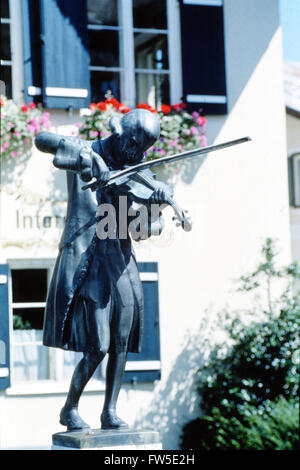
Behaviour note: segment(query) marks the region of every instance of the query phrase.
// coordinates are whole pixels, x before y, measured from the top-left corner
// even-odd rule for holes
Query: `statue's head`
[[[111,118],[110,123],[110,128],[112,132],[115,143],[115,150],[119,153],[118,160],[122,160],[123,164],[134,164],[138,163],[143,159],[144,153],[159,138],[160,132],[160,126],[159,119],[156,115],[145,109],[136,109],[129,112],[119,119],[115,117]]]

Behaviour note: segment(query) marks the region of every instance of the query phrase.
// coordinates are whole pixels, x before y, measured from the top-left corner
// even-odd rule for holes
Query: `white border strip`
[[[88,90],[86,89],[73,88],[53,87],[46,87],[45,92],[46,96],[61,97],[85,98],[87,98],[88,94]]]
[[[158,279],[158,273],[156,272],[140,272],[140,277],[141,281],[157,281]]]
[[[9,376],[9,368],[7,367],[1,367],[0,370],[0,378],[5,378]]]
[[[223,6],[223,0],[183,0],[183,3],[186,4],[194,5],[211,6]]]
[[[225,104],[227,101],[227,97],[222,95],[197,95],[189,94],[185,97],[187,102],[198,103],[210,103]]]
[[[8,282],[8,278],[7,275],[3,274],[1,274],[0,277],[0,284],[6,284]]]
[[[150,360],[148,361],[127,361],[125,369],[125,371],[139,371],[160,370],[161,366],[161,362],[157,360]]]
[[[42,94],[42,91],[40,87],[32,86],[28,86],[27,93],[28,91],[28,95],[33,96],[38,96]]]

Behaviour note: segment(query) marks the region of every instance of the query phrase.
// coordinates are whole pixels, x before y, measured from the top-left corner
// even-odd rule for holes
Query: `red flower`
[[[34,102],[30,102],[32,103],[29,103],[29,108],[34,109],[36,108],[36,104]]]
[[[158,111],[154,108],[153,108],[149,105],[146,103],[141,103],[136,106],[137,109],[145,109],[153,113],[157,113]]]
[[[30,111],[29,110],[29,107],[28,106],[24,104],[24,105],[21,106],[21,111],[26,112]]]
[[[131,110],[130,108],[122,104],[120,104],[119,111],[124,114],[130,112]]]
[[[97,109],[97,104],[95,103],[90,103],[90,106],[89,106],[91,110]]]
[[[152,110],[151,106],[146,103],[141,103],[137,105],[136,108],[139,109],[145,109],[150,111]]]
[[[164,104],[162,104],[161,107],[161,111],[165,114],[169,114],[171,110],[171,106]]]
[[[172,108],[176,110],[184,109],[186,108],[186,104],[182,102],[183,103],[179,103],[172,105]]]
[[[109,98],[105,100],[105,103],[108,104],[112,104],[114,108],[119,109],[121,105],[118,100],[117,100],[114,98]]]
[[[0,105],[3,106],[4,106],[5,103],[4,98],[1,97],[0,100]]]
[[[105,111],[107,107],[105,102],[98,102],[97,104],[97,108],[101,111]]]

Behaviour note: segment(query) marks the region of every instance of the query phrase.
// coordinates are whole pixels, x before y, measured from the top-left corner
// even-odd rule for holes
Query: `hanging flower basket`
[[[42,108],[34,103],[33,102],[28,105],[24,104],[20,106],[16,105],[13,101],[1,96],[0,100],[1,108],[1,159],[13,159],[17,157],[23,156],[29,152],[32,146],[34,137],[41,131],[50,129],[50,115],[48,112],[44,112]]]

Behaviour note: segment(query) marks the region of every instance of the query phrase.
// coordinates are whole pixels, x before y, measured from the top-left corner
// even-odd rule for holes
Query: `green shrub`
[[[195,420],[185,425],[182,437],[182,447],[207,450],[218,449],[263,449],[290,450],[298,447],[298,418],[299,412],[297,402],[298,383],[297,368],[299,349],[300,306],[299,293],[293,293],[295,279],[299,279],[299,267],[294,263],[281,270],[274,269],[276,256],[272,240],[268,239],[263,248],[264,259],[255,272],[241,278],[242,284],[241,290],[251,291],[266,283],[268,310],[260,313],[264,317],[259,321],[252,320],[246,327],[241,312],[225,313],[220,317],[232,343],[230,347],[218,346],[212,351],[207,365],[198,371],[196,380],[201,401],[201,415]],[[272,282],[280,277],[288,285],[278,300],[271,299]]]

